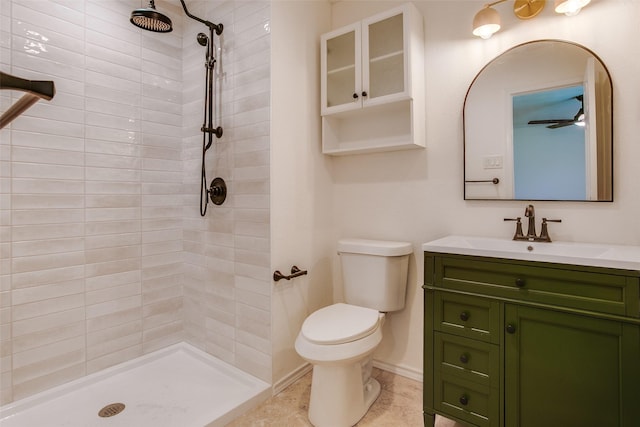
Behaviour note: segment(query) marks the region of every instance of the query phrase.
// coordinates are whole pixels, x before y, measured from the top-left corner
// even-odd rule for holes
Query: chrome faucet
[[[535,211],[534,206],[530,204],[525,209],[525,215],[528,219],[528,228],[526,236],[523,233],[521,219],[521,217],[513,218],[504,218],[504,221],[516,221],[516,231],[513,237],[513,240],[520,240],[544,242],[552,242],[548,232],[548,222],[555,222],[560,223],[561,219],[551,219],[543,218],[542,221],[541,232],[539,236],[536,235],[535,226]]]

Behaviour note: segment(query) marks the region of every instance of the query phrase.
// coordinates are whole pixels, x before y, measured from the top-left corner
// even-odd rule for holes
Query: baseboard
[[[277,394],[301,378],[313,369],[311,363],[305,363],[299,367],[280,380],[276,382],[273,386],[273,395]]]
[[[423,373],[419,371],[409,367],[393,365],[376,360],[373,361],[373,366],[379,369],[387,371],[419,382],[423,382]],[[301,378],[313,369],[311,363],[305,363],[274,384],[273,387],[273,395],[277,394]]]
[[[413,368],[388,364],[374,359],[373,364],[374,367],[390,372],[394,374],[402,376],[416,381],[423,382],[423,373]]]

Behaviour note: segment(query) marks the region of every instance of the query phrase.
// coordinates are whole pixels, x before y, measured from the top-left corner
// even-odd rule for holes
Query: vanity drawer
[[[499,426],[499,389],[495,389],[472,382],[463,380],[459,378],[446,375],[437,371],[434,375],[435,388],[434,392],[434,404],[436,411],[445,415],[450,415],[473,424],[480,427]]]
[[[499,386],[499,349],[497,345],[449,334],[435,332],[434,355],[435,369],[448,376],[454,376],[494,388]]]
[[[434,292],[434,328],[439,331],[487,342],[498,343],[500,330],[499,321],[499,302],[486,298],[443,292]]]
[[[614,273],[616,270],[594,267],[575,267],[552,264],[536,265],[532,262],[520,262],[501,259],[490,259],[461,255],[435,257],[434,270],[434,278],[436,287],[493,296],[606,313],[639,317],[639,291],[638,278]]]

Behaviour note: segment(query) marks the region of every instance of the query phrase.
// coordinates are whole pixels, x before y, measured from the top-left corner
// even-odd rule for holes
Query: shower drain
[[[117,415],[122,412],[125,408],[125,404],[121,403],[113,403],[108,405],[107,405],[101,409],[97,414],[101,417],[111,417]]]

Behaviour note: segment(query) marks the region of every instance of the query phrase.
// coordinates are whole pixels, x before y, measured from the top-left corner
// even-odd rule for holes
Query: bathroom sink
[[[615,268],[634,270],[640,270],[640,246],[629,246],[555,241],[551,243],[541,242],[515,241],[507,239],[452,235],[423,244],[423,250],[433,252],[461,254],[536,261]]]

